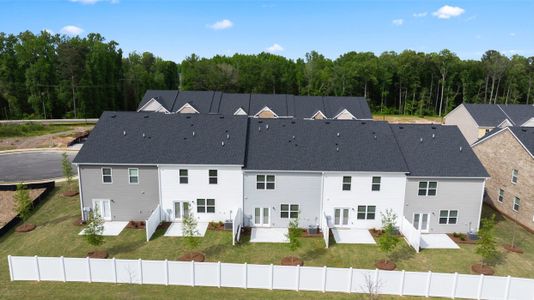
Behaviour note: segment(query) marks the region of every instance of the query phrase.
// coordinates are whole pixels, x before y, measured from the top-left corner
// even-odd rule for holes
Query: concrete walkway
[[[289,242],[286,236],[288,233],[288,228],[269,228],[255,227],[257,228],[252,228],[251,232],[250,243],[287,243]]]
[[[171,237],[183,237],[183,223],[179,222],[173,222],[169,227],[165,233],[164,236]],[[201,223],[199,222],[197,225],[198,234],[194,236],[200,237],[203,237],[207,231],[208,223],[205,222]]]
[[[347,228],[332,228],[331,230],[333,235],[335,239],[337,244],[376,244],[375,240],[367,229]]]
[[[425,249],[458,249],[460,248],[452,239],[451,240],[447,234],[422,234],[421,237],[421,241],[420,248]]]
[[[118,236],[127,225],[130,222],[124,221],[111,221],[109,222],[104,222],[103,226],[104,226],[103,234],[101,235],[106,236]],[[84,235],[85,229],[78,234],[80,235]]]

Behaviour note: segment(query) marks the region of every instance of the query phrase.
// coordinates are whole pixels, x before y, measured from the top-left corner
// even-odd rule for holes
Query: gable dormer
[[[159,102],[158,102],[156,98],[152,98],[140,108],[139,107],[138,112],[142,111],[149,112],[158,112],[169,113],[169,111]]]
[[[186,114],[198,114],[199,112],[198,110],[194,108],[191,104],[187,103],[186,103],[176,112]]]
[[[316,120],[320,120],[327,119],[327,117],[323,114],[321,110],[319,110],[310,118]]]
[[[268,107],[266,106],[260,110],[254,117],[259,118],[278,118],[278,115]]]
[[[356,119],[347,109],[343,109],[340,113],[335,116],[334,119],[345,120],[351,120]]]
[[[521,125],[521,127],[534,127],[534,117],[531,118]]]
[[[502,121],[498,126],[499,128],[510,127],[508,126],[513,126],[513,125],[510,121],[509,119],[506,119]]]
[[[248,115],[244,109],[240,107],[240,108],[237,109],[234,113],[234,115],[243,115],[247,116]]]

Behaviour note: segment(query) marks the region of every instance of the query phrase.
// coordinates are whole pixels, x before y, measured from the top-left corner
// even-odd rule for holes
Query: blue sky
[[[508,55],[519,54],[527,56],[534,56],[534,1],[436,1],[432,0],[418,1],[383,0],[369,1],[181,1],[103,0],[44,0],[40,1],[10,0],[0,0],[0,32],[17,33],[26,30],[37,32],[44,29],[57,33],[85,35],[90,32],[99,32],[109,40],[114,39],[126,53],[149,51],[164,58],[179,61],[192,53],[208,57],[218,54],[273,52],[291,58],[303,57],[307,51],[316,50],[330,58],[334,58],[348,51],[372,51],[378,53],[389,50],[400,51],[407,49],[430,52],[448,48],[463,58],[479,59],[485,50],[496,49]]]

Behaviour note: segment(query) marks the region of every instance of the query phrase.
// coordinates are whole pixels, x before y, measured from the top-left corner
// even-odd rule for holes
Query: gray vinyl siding
[[[429,213],[430,221],[429,233],[450,233],[457,232],[466,233],[471,229],[478,231],[484,184],[484,179],[480,179],[426,178],[413,178],[408,177],[407,182],[404,215],[412,223],[414,213]],[[437,192],[436,196],[418,196],[418,189],[419,181],[437,181]],[[458,219],[456,224],[439,224],[439,220],[440,210],[458,210]]]
[[[157,167],[145,166],[105,166],[112,168],[112,184],[104,184],[102,181],[102,166],[86,166],[80,165],[80,170],[81,190],[83,202],[83,207],[92,207],[92,199],[110,199],[111,213],[112,221],[146,220],[159,203],[158,176],[158,172]],[[128,172],[128,168],[139,168],[139,184],[129,184]]]
[[[253,226],[254,207],[270,207],[270,227],[287,227],[290,219],[280,218],[280,204],[299,204],[299,226],[304,228],[310,225],[317,225],[320,223],[321,195],[321,173],[276,172],[245,172],[244,177],[244,216],[245,226]],[[256,174],[266,174],[275,175],[275,190],[258,190],[256,187]]]
[[[471,116],[467,109],[466,109],[464,105],[460,105],[459,107],[447,115],[444,119],[444,125],[456,125],[460,130],[469,144],[471,144],[478,140],[479,136],[479,130],[478,126]]]

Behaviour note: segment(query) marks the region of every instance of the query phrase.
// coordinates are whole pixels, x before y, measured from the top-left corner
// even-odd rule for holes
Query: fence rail
[[[80,282],[94,282],[171,285],[225,287],[305,291],[363,293],[415,296],[479,299],[533,300],[534,295],[534,280],[522,278],[459,274],[424,272],[387,271],[345,268],[287,266],[209,262],[198,263],[161,260],[92,259],[85,258],[8,256],[9,270],[11,280]]]
[[[156,208],[145,222],[146,236],[147,242],[149,241],[152,236],[155,232],[162,220],[161,215],[161,209],[159,203]]]

